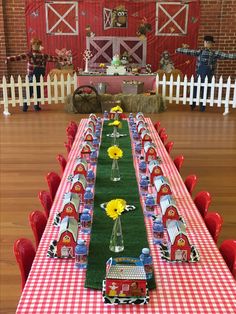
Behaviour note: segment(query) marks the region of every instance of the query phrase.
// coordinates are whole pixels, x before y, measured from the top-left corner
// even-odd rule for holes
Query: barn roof
[[[143,266],[129,265],[130,266],[126,265],[116,264],[118,265],[111,265],[111,266],[106,276],[107,279],[111,278],[112,279],[125,279],[142,280],[146,280],[146,274]]]
[[[163,216],[165,213],[167,208],[171,206],[175,207],[178,213],[178,209],[177,209],[175,200],[170,195],[166,195],[166,196],[161,197],[160,201],[160,205],[162,213]]]
[[[159,192],[161,187],[163,184],[167,184],[170,188],[170,184],[169,181],[166,177],[162,176],[157,176],[159,177],[155,177],[154,180],[154,184],[157,192]]]
[[[69,203],[73,203],[74,204],[77,211],[79,210],[80,199],[78,194],[76,193],[68,192],[64,194],[63,199],[63,207],[62,207],[63,209],[65,205]]]
[[[174,244],[175,239],[177,235],[179,235],[183,234],[187,239],[186,229],[183,223],[179,221],[175,220],[171,220],[167,225],[167,231],[172,245],[173,244]]]
[[[58,239],[60,239],[61,235],[66,231],[71,233],[73,237],[75,242],[77,242],[78,228],[78,224],[76,220],[74,218],[66,216],[62,221],[60,225],[59,235]]]

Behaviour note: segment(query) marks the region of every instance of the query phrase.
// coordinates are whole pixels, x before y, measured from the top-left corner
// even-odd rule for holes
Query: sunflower
[[[118,218],[118,217],[124,210],[126,205],[126,201],[122,199],[114,199],[110,201],[109,201],[106,206],[106,214],[111,218],[114,220]]]
[[[108,156],[112,159],[118,159],[122,157],[123,156],[123,152],[119,147],[114,145],[114,146],[109,147],[107,151],[108,152]]]
[[[115,120],[107,125],[112,126],[114,126],[119,127],[120,123],[120,121],[116,120]]]
[[[120,106],[116,106],[112,108],[111,107],[111,112],[121,112],[122,114],[123,110]]]

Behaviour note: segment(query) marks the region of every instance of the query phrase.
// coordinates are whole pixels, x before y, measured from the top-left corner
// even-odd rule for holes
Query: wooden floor
[[[64,113],[62,105],[52,105],[37,113],[31,111],[24,113],[14,108],[12,116],[6,117],[0,114],[0,130],[1,144],[0,148],[1,182],[1,219],[0,223],[1,241],[0,257],[1,279],[1,314],[14,313],[21,293],[20,288],[20,274],[13,255],[12,248],[15,239],[22,237],[33,239],[31,230],[28,223],[28,215],[32,210],[41,209],[37,196],[39,190],[47,189],[45,178],[47,172],[53,170],[60,172],[55,156],[59,153],[66,155],[63,143],[66,139],[65,129],[70,119],[79,122],[82,116]],[[158,115],[151,115],[153,121],[160,120],[162,126],[166,128],[169,139],[174,141],[174,147],[171,153],[172,157],[182,154],[186,157],[181,173],[183,178],[190,174],[195,173],[200,178],[195,192],[202,190],[207,190],[212,194],[213,200],[210,210],[217,211],[223,216],[224,224],[219,241],[219,245],[225,238],[236,238],[236,110],[232,111],[229,115],[224,117],[221,109],[209,109],[204,113],[197,111],[191,112],[188,106],[171,105],[167,111]]]

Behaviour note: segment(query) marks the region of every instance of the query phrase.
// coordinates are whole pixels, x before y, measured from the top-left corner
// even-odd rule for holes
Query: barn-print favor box
[[[149,295],[147,287],[146,274],[143,264],[140,260],[136,258],[122,257],[116,258],[111,258],[107,261],[106,268],[106,278],[103,282],[103,295],[104,303],[115,304],[145,304],[149,302]]]
[[[160,161],[156,159],[155,160],[151,160],[148,165],[148,169],[150,182],[151,185],[154,185],[154,179],[159,176],[163,176],[163,172],[160,165]]]
[[[148,141],[144,141],[144,143],[145,143],[143,147],[144,147],[144,153],[145,161],[148,163],[153,160],[156,160],[158,158],[156,148],[154,144],[152,142]],[[143,132],[141,135],[142,136]],[[145,135],[146,137],[146,134]]]
[[[156,200],[157,204],[160,204],[160,200],[162,196],[167,195],[172,195],[172,193],[169,181],[166,177],[162,176],[159,176],[154,179],[154,185],[157,193],[157,197]]]
[[[79,194],[68,192],[64,194],[63,198],[63,202],[61,211],[55,215],[53,225],[55,226],[59,226],[61,222],[66,216],[71,217],[72,217],[77,220],[78,223],[79,221],[79,213],[80,199],[78,195]]]
[[[90,133],[94,134],[95,132],[95,128],[92,127],[94,126],[89,125],[91,126],[87,126],[84,131],[84,139],[85,137],[88,133]]]
[[[84,195],[87,184],[87,182],[85,176],[81,174],[78,174],[74,176],[72,180],[72,183],[70,192],[77,193],[79,196],[82,203],[84,200]]]
[[[96,114],[92,113],[89,115],[89,120],[93,120],[96,124],[97,121],[97,117]]]
[[[181,216],[179,214],[175,201],[172,196],[168,195],[166,196],[162,196],[160,199],[160,206],[162,214],[162,219],[164,227],[166,227],[168,221],[171,220],[176,220],[176,221],[180,220]]]
[[[90,155],[93,148],[92,143],[93,142],[86,142],[86,141],[82,143],[81,154],[81,158],[84,158],[88,163],[90,159]]]
[[[77,241],[78,231],[78,224],[77,222],[74,218],[66,216],[61,222],[60,227],[57,244],[57,257],[62,258],[71,258],[75,257],[75,249]]]
[[[95,134],[90,132],[87,132],[84,136],[84,141],[89,142],[93,142],[94,138],[95,138]]]
[[[85,176],[86,178],[88,169],[88,164],[86,160],[83,158],[78,157],[75,162],[74,173],[74,175],[79,174],[81,174]]]
[[[137,127],[137,131],[140,136],[142,132],[147,130],[146,124],[142,121],[141,120]]]
[[[144,121],[145,120],[144,115],[142,112],[138,112],[136,115],[136,120],[143,120]]]

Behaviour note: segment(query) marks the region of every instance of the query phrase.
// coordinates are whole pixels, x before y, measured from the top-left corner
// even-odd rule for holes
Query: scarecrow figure
[[[201,82],[204,82],[206,77],[208,77],[208,82],[211,82],[213,76],[215,72],[217,61],[219,59],[236,59],[236,53],[226,53],[216,50],[215,51],[212,49],[213,45],[215,42],[213,36],[207,36],[209,35],[205,36],[204,37],[204,47],[200,49],[196,50],[189,49],[185,48],[178,48],[177,47],[176,52],[193,56],[197,56],[196,70],[196,74],[195,81],[197,81],[199,75],[201,79]],[[205,111],[205,106],[203,106],[200,102],[200,109],[201,111]],[[191,110],[194,110],[196,106],[196,102],[191,106]],[[197,89],[195,86],[194,91],[194,98],[196,98],[196,95]],[[201,99],[203,95],[203,88],[201,88]]]
[[[45,54],[41,52],[43,48],[42,46],[42,42],[40,39],[36,38],[32,38],[30,44],[31,42],[31,49],[29,52],[25,53],[15,56],[7,57],[6,61],[14,61],[27,60],[27,73],[29,80],[30,83],[34,82],[33,81],[33,76],[35,76],[36,80],[36,82],[40,82],[40,79],[41,75],[45,77],[46,62],[52,62],[67,61],[67,59],[65,58],[51,56],[47,54]],[[41,93],[40,86],[37,86],[37,99],[41,98]],[[35,111],[40,111],[41,109],[39,102],[36,104],[34,104],[34,107]],[[23,111],[27,113],[28,107],[27,103],[23,103]],[[32,97],[33,93],[33,86],[30,86],[29,91],[30,95],[30,99]]]

